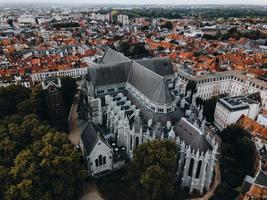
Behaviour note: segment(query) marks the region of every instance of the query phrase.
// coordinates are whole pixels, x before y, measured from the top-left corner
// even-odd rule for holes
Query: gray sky
[[[179,4],[183,4],[181,5],[190,4],[224,4],[222,5],[229,4],[241,4],[262,5],[267,5],[267,0],[0,0],[0,3],[10,3],[21,2],[19,3],[27,2],[38,3],[42,2],[49,3],[81,3],[102,4],[172,4],[170,5]]]

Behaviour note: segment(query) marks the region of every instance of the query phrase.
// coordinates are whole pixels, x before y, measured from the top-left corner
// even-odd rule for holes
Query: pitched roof
[[[262,171],[260,171],[257,175],[256,179],[255,180],[255,184],[262,186],[263,186],[267,187],[267,174]]]
[[[247,130],[255,137],[256,137],[267,140],[267,128],[266,128],[254,120],[245,115],[242,115],[237,122],[237,123],[241,125],[241,127]]]
[[[172,97],[163,77],[152,71],[135,62],[134,61],[130,69],[128,77],[128,82],[132,85],[148,98],[153,101],[155,102],[164,104],[165,103],[171,103],[172,101]]]
[[[123,54],[116,51],[108,47],[106,50],[101,63],[104,64],[110,63],[125,62],[132,61],[127,57],[123,55]]]
[[[87,122],[87,124],[83,131],[82,131],[81,135],[81,139],[84,145],[86,152],[87,155],[89,155],[93,149],[98,140],[98,135],[93,123],[91,122]]]
[[[184,141],[186,145],[190,145],[190,147],[196,151],[199,149],[199,151],[205,153],[209,150],[212,150],[212,146],[208,143],[204,135],[202,135],[200,131],[184,118],[182,118],[175,126],[175,134],[180,137],[180,139]]]
[[[104,64],[92,66],[88,68],[87,80],[91,81],[94,86],[107,85],[111,84],[124,82],[128,82],[132,85],[144,95],[149,99],[157,103],[163,104],[172,103],[173,98],[169,90],[165,81],[164,77],[158,74],[168,75],[167,74],[171,73],[167,60],[161,59],[152,59],[149,65],[150,60],[144,61],[146,67],[136,62],[131,60],[119,53],[109,48],[108,48],[103,60],[104,60]],[[160,69],[161,63],[166,63],[166,70]],[[154,67],[153,63],[157,63]],[[114,57],[111,59],[112,55]]]
[[[88,68],[87,80],[92,81],[92,82],[94,86],[106,85],[110,84],[123,82],[127,82],[128,72],[132,62],[131,61],[129,62],[123,62],[107,64],[95,65]]]
[[[171,62],[172,61],[168,58],[166,57],[164,58],[154,58],[150,59],[138,60],[136,62],[141,65],[158,74],[162,76],[166,76],[174,74],[173,73],[173,68]]]
[[[104,137],[102,131],[101,133],[101,128],[96,125],[95,125],[90,121],[88,121],[85,127],[82,131],[81,135],[81,139],[84,145],[86,152],[87,155],[90,155],[91,152],[94,148],[96,144],[99,139],[103,141],[108,147],[109,145],[105,138]]]

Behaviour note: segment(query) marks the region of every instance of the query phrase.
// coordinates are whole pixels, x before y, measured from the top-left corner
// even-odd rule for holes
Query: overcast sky
[[[39,2],[52,3],[79,3],[100,4],[172,4],[170,5],[179,4],[183,4],[181,5],[190,4],[237,4],[241,4],[262,5],[267,5],[267,0],[0,0],[0,3],[12,3],[19,2],[21,3],[26,2],[41,3]]]

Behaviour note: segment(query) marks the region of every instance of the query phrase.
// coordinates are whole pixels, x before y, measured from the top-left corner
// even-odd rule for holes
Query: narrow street
[[[76,112],[78,104],[79,98],[79,94],[76,94],[74,99],[72,107],[70,113],[69,124],[70,132],[68,137],[69,139],[74,145],[78,145],[80,142],[80,135],[81,133],[78,124],[77,120],[78,116],[77,112]],[[104,200],[99,193],[95,184],[96,183],[92,183],[84,182],[83,185],[83,187],[81,195],[80,200]]]

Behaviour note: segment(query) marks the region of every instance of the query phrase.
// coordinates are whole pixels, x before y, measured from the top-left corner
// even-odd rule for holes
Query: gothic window
[[[136,137],[136,140],[135,142],[136,148],[139,144],[139,137]]]
[[[102,155],[99,155],[98,159],[99,161],[99,165],[102,165]]]
[[[106,164],[106,157],[104,155],[103,160],[103,164]]]
[[[160,108],[158,108],[158,112],[159,112],[163,113],[164,111],[164,109]]]
[[[98,167],[98,159],[95,159],[95,166]]]
[[[194,159],[192,158],[191,158],[189,167],[188,176],[192,176],[194,163]]]
[[[199,178],[200,176],[200,174],[202,163],[201,159],[198,163],[196,174],[196,178]]]

